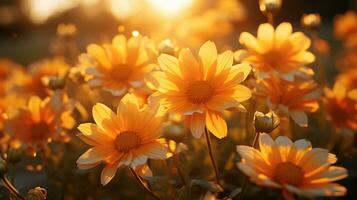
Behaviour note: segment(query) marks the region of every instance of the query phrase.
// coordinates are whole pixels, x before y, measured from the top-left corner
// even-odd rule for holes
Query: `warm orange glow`
[[[120,20],[123,20],[131,16],[133,9],[133,1],[121,0],[109,0],[107,6],[108,9],[114,16],[115,17]]]
[[[165,0],[148,0],[154,7],[161,11],[165,14],[171,15],[175,15],[176,13],[176,12],[189,7],[192,5],[192,0],[169,0],[171,1]]]
[[[41,24],[45,22],[51,17],[54,15],[58,14],[74,7],[78,4],[78,1],[62,0],[26,0],[24,3],[24,8],[33,22],[37,24]]]

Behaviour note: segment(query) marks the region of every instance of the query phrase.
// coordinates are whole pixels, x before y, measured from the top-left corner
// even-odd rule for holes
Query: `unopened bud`
[[[22,157],[24,154],[24,150],[21,148],[10,148],[7,154],[7,160],[11,163],[15,164],[19,162],[20,160],[21,162]]]
[[[319,14],[318,13],[315,13],[311,14],[304,14],[301,19],[301,23],[302,27],[303,27],[309,30],[314,30],[318,28],[320,26],[321,22],[321,18]]]
[[[174,56],[175,56],[176,52],[176,49],[174,44],[170,39],[166,39],[162,41],[161,41],[158,46],[159,52],[161,53],[168,54]]]
[[[57,30],[57,34],[63,37],[67,38],[75,36],[77,32],[77,27],[73,24],[69,23],[71,24],[62,24],[58,25]]]
[[[271,111],[266,114],[258,111],[256,113],[255,111],[254,121],[255,131],[258,132],[271,133],[274,129],[278,127],[280,123],[279,117],[273,112]]]
[[[282,4],[282,0],[261,0],[259,1],[259,5],[260,11],[264,14],[276,14],[280,9]]]
[[[46,189],[40,187],[36,187],[36,188],[29,190],[26,197],[26,200],[45,200],[47,197],[47,193]]]
[[[168,139],[169,140],[173,140],[177,142],[182,142],[186,137],[185,130],[184,132],[183,127],[180,126],[175,124],[171,124],[173,125],[169,125],[165,127],[164,128],[164,138]]]
[[[62,77],[54,76],[50,76],[52,77],[49,77],[48,81],[48,85],[51,90],[63,89],[65,86],[65,79]]]
[[[2,158],[0,156],[0,176],[2,177],[6,174],[8,170],[8,166],[6,161]]]

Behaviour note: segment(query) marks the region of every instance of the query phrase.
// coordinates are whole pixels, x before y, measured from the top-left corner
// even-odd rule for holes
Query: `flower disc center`
[[[50,133],[50,125],[45,122],[40,121],[35,123],[30,126],[30,131],[32,139],[37,140],[46,140]]]
[[[275,180],[280,183],[293,185],[294,186],[298,186],[302,184],[303,182],[304,177],[304,173],[301,167],[289,162],[278,163],[275,169]]]
[[[129,131],[123,131],[125,132],[121,132],[118,136],[116,136],[115,142],[115,146],[117,150],[122,152],[126,152],[138,146],[140,141],[138,136],[137,136],[135,132]]]
[[[132,69],[130,65],[122,64],[118,64],[120,65],[114,65],[110,73],[113,77],[115,79],[119,81],[123,81],[128,80],[130,76],[132,73]]]
[[[190,84],[186,94],[189,100],[193,103],[198,104],[205,103],[210,100],[212,96],[214,91],[210,84],[206,81],[196,81]]]

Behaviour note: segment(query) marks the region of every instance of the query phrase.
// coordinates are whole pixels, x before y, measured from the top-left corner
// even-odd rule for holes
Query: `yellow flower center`
[[[115,142],[115,146],[118,151],[122,152],[126,152],[138,146],[140,142],[140,140],[136,133],[131,131],[125,131],[123,132],[122,132],[116,137]]]
[[[113,78],[117,80],[118,81],[124,81],[128,80],[130,76],[132,73],[132,67],[130,65],[124,64],[118,64],[120,65],[115,65],[113,66],[111,71],[110,72]]]
[[[198,104],[205,103],[210,100],[212,96],[214,91],[210,84],[206,81],[196,81],[192,83],[189,86],[186,94],[189,100],[193,103]]]
[[[294,186],[298,186],[302,184],[303,182],[304,177],[304,173],[301,167],[294,164],[290,162],[284,162],[278,164],[275,169],[275,180],[280,183],[283,184],[289,184]]]
[[[49,136],[50,128],[49,124],[48,124],[45,122],[39,121],[41,122],[37,122],[31,125],[30,128],[31,138],[34,140],[45,140]]]

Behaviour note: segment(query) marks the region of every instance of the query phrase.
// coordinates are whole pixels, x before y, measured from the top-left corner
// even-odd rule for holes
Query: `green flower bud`
[[[50,76],[52,77],[48,77],[48,87],[52,90],[63,89],[65,86],[65,79],[62,77],[54,76]]]
[[[279,117],[273,112],[271,111],[266,114],[258,111],[256,113],[255,111],[254,121],[255,131],[258,132],[271,133],[274,129],[278,127],[280,123]]]
[[[24,154],[24,150],[21,148],[10,148],[8,151],[7,155],[7,159],[9,162],[14,164],[19,162],[20,160],[21,162],[22,157]]]
[[[40,187],[36,187],[36,188],[29,190],[26,197],[26,200],[45,200],[47,197],[47,193],[46,189]]]

